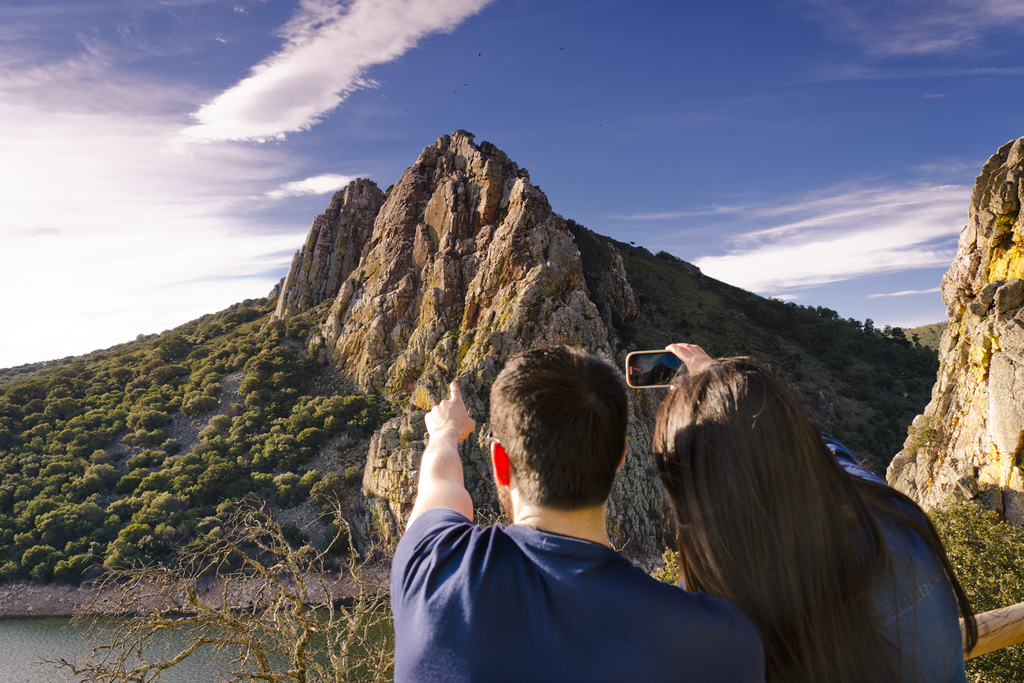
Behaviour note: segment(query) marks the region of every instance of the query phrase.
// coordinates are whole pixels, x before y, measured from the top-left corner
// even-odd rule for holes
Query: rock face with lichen
[[[400,533],[411,510],[425,437],[423,412],[448,395],[448,383],[456,380],[478,429],[461,447],[467,486],[479,509],[496,507],[488,457],[481,444],[488,430],[489,388],[511,354],[542,344],[568,343],[615,362],[617,338],[612,323],[632,319],[638,310],[619,253],[610,242],[554,214],[544,193],[530,183],[529,175],[490,143],[474,144],[472,135],[459,131],[426,148],[385,197],[369,181],[356,181],[334,197],[327,212],[315,220],[304,249],[297,253],[280,296],[276,317],[287,320],[301,315],[313,323],[308,339],[310,352],[333,366],[363,391],[380,393],[402,411],[372,438],[362,483],[369,523],[385,536]],[[635,557],[653,554],[662,532],[662,492],[650,462],[650,419],[631,396],[629,447],[608,508],[611,540]]]
[[[1024,194],[1024,138],[1005,144],[983,167],[972,194],[968,223],[961,232],[957,256],[942,281],[942,292],[950,322],[943,335],[939,351],[940,369],[929,406],[914,421],[903,449],[893,460],[887,472],[889,482],[927,508],[940,506],[953,497],[971,500],[998,511],[1011,523],[1024,525],[1024,479],[1021,468],[1022,437],[1024,433],[1024,252],[1024,215],[1020,212]]]

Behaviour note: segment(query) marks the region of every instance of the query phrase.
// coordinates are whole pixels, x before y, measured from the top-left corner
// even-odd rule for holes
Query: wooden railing
[[[976,615],[978,631],[978,643],[969,653],[965,652],[965,659],[969,659],[1001,649],[1024,641],[1024,602],[993,610]],[[963,632],[963,623],[961,619],[961,631]]]

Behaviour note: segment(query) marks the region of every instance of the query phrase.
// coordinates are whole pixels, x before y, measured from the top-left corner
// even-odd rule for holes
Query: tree
[[[232,669],[221,680],[307,683],[311,681],[390,681],[394,647],[386,580],[370,571],[366,561],[351,549],[342,575],[334,579],[325,573],[324,554],[306,546],[295,550],[264,507],[247,500],[230,513],[225,524],[185,549],[172,566],[138,566],[106,573],[92,601],[75,620],[88,623],[88,631],[98,645],[80,661],[57,660],[51,663],[71,672],[82,682],[157,681],[163,672],[192,657],[203,657],[211,650],[227,653]],[[162,636],[173,632],[179,636],[176,649],[164,649]],[[350,602],[338,603],[334,598],[342,584],[353,596]],[[122,620],[100,619],[92,614],[124,613]],[[204,592],[203,587],[213,581],[215,589]]]

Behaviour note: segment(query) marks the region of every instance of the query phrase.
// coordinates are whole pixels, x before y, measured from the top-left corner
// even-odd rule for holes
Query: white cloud
[[[693,261],[707,275],[753,291],[780,294],[791,289],[904,270],[947,266],[955,254],[955,241],[965,220],[970,190],[964,186],[892,187],[853,190],[837,189],[783,205],[745,206],[743,214],[748,222],[765,226],[726,238],[731,247],[725,254],[701,256]]]
[[[288,182],[271,191],[267,192],[265,196],[272,199],[308,195],[318,195],[333,192],[347,185],[356,178],[349,176],[333,174],[325,174],[298,181]]]
[[[371,66],[392,61],[417,45],[419,39],[434,32],[451,30],[466,18],[480,11],[492,0],[354,0],[350,4],[334,0],[301,0],[298,13],[281,31],[286,43],[281,50],[254,67],[250,75],[199,109],[194,116],[198,123],[184,131],[185,138],[199,141],[280,139],[287,133],[308,129],[341,103],[352,91],[376,85],[364,75]]]
[[[941,291],[940,286],[927,289],[919,290],[905,290],[887,293],[877,293],[868,295],[864,298],[869,299],[895,297],[900,297],[914,295],[920,295],[937,293]]]
[[[13,294],[0,300],[4,332],[0,337],[0,367],[82,353],[133,339],[140,333],[157,332],[247,298],[264,296],[286,268],[309,223],[264,225],[257,235],[248,219],[246,197],[259,195],[298,169],[276,148],[215,144],[199,146],[186,155],[171,150],[168,140],[181,125],[180,116],[151,113],[156,101],[165,103],[162,84],[129,84],[99,77],[77,81],[81,69],[73,64],[51,66],[33,89],[25,74],[6,74],[0,81],[0,206],[4,207],[0,230],[0,289]]]
[[[872,56],[916,55],[937,54],[980,48],[983,39],[994,31],[1012,27],[1019,28],[1024,17],[1024,4],[1015,0],[804,0],[803,5],[809,9],[811,15],[838,37],[858,43]]]

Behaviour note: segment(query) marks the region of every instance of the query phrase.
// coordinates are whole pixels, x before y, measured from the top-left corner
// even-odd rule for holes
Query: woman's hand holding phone
[[[686,365],[688,372],[692,374],[701,370],[705,365],[713,360],[699,345],[684,343],[674,343],[667,346],[666,350],[670,351]]]

